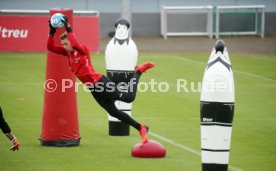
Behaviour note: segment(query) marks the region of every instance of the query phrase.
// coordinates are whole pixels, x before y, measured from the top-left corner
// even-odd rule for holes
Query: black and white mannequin
[[[234,112],[235,95],[234,88],[234,80],[232,68],[230,60],[226,46],[222,40],[218,40],[215,45],[212,51],[207,64],[204,75],[202,83],[202,88],[200,102],[201,128],[201,143],[202,171],[208,171],[210,170],[215,171],[227,171],[228,167],[231,139],[231,135],[233,122]]]
[[[138,53],[136,45],[129,35],[129,31],[130,25],[128,21],[124,19],[118,19],[115,23],[115,35],[109,42],[106,48],[105,52],[105,56],[107,75],[111,80],[117,84],[121,82],[128,83],[133,76],[134,71],[137,64],[138,57]],[[129,126],[123,123],[117,119],[109,115],[108,114],[109,126],[109,135],[125,136],[129,134]],[[122,111],[126,112],[127,114],[131,115],[131,111],[132,105],[131,103],[126,103],[119,101],[115,102],[117,108]],[[123,89],[125,88],[121,87]]]

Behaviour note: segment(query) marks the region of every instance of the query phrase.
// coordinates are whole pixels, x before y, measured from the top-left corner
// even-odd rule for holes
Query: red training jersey
[[[79,44],[74,33],[73,32],[69,32],[68,34],[68,38],[74,51],[72,52],[68,52],[63,46],[55,44],[54,42],[53,35],[49,35],[47,44],[47,48],[48,50],[58,54],[61,54],[67,57],[69,61],[69,65],[70,69],[82,83],[90,83],[94,84],[98,82],[101,78],[102,74],[95,72],[94,68],[92,65],[88,48],[85,45]]]

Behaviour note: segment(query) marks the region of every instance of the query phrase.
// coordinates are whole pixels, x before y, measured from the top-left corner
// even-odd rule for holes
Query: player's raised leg
[[[120,100],[129,103],[133,102],[136,96],[137,89],[140,77],[142,74],[151,68],[155,67],[154,66],[154,63],[150,62],[146,62],[146,63],[140,65],[135,68],[135,72],[133,78],[134,79],[131,79],[129,87],[127,92],[125,92],[118,90],[119,94],[118,99],[115,100]]]

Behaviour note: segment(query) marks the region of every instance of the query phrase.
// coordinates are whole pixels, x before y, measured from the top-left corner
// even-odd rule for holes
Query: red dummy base
[[[166,148],[160,143],[156,141],[152,140],[148,140],[148,142],[144,143],[141,142],[137,144],[133,147],[131,152],[133,157],[146,158],[161,158],[166,156]]]

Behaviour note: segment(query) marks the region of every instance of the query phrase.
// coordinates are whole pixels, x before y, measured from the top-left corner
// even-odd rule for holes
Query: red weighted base
[[[133,147],[131,152],[133,157],[148,158],[161,158],[166,156],[166,148],[160,143],[149,139],[147,143],[142,143],[142,142],[137,144]]]

